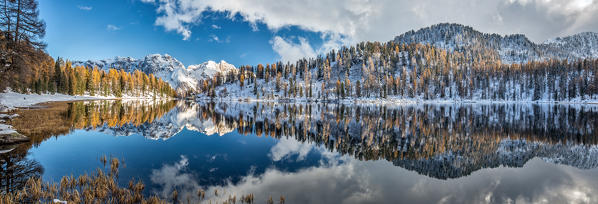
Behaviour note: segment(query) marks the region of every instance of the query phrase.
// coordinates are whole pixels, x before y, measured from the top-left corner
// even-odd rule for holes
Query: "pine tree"
[[[356,95],[358,98],[361,97],[361,83],[359,79],[356,83],[355,88]]]

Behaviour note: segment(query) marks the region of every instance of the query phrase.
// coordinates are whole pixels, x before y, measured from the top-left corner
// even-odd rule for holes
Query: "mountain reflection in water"
[[[30,143],[20,145],[1,155],[2,191],[18,190],[26,176],[42,176],[48,180],[57,180],[59,175],[93,170],[93,162],[80,162],[95,159],[104,154],[122,157],[127,165],[121,174],[123,184],[130,178],[139,178],[149,185],[148,193],[167,198],[175,188],[181,197],[193,199],[199,189],[207,190],[206,197],[211,200],[225,200],[231,195],[239,196],[254,193],[257,203],[265,202],[271,195],[276,201],[281,194],[290,203],[345,203],[446,202],[450,203],[515,202],[587,202],[596,201],[598,183],[593,178],[598,175],[598,132],[598,107],[590,105],[510,104],[423,104],[402,106],[262,103],[192,103],[180,101],[146,102],[126,101],[56,103],[46,109],[21,111],[21,117],[11,122],[20,132],[33,138]],[[25,173],[16,172],[11,169],[30,169]],[[204,137],[217,134],[223,137]],[[60,165],[69,165],[66,170]],[[79,149],[81,154],[73,155]]]

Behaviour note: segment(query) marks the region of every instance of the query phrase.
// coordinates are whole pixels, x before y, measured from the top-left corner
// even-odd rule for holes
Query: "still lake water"
[[[238,197],[251,193],[255,195],[255,203],[264,203],[271,195],[276,202],[283,195],[287,203],[590,203],[598,201],[598,106],[587,105],[505,104],[484,105],[480,104],[406,105],[402,106],[245,103],[194,103],[179,101],[160,102],[116,101],[51,103],[47,109],[20,110],[21,117],[11,122],[19,131],[33,138],[32,142],[15,146],[2,147],[4,153],[0,154],[2,190],[18,189],[29,176],[42,176],[45,181],[59,181],[62,176],[88,173],[104,167],[98,159],[104,155],[121,159],[124,164],[119,173],[119,182],[124,186],[132,179],[142,180],[146,185],[146,194],[167,198],[175,188],[180,198],[194,200],[198,189],[206,189],[206,200],[222,201],[232,194]]]

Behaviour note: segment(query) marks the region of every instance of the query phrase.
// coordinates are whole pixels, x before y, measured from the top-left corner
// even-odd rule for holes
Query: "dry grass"
[[[250,204],[254,202],[254,195],[252,194],[247,194],[249,195],[245,195],[241,197],[241,201],[242,203],[246,203]]]
[[[118,186],[116,181],[118,169],[120,162],[115,157],[111,161],[111,174],[105,174],[100,168],[92,175],[84,174],[77,177],[71,176],[63,176],[58,185],[44,182],[38,177],[29,178],[25,185],[22,189],[15,192],[0,194],[0,204],[25,203],[51,203],[54,199],[58,199],[72,203],[107,203],[122,204],[134,203],[153,204],[168,203],[154,196],[147,198],[143,197],[144,184],[140,181],[131,180],[127,188],[122,188]]]

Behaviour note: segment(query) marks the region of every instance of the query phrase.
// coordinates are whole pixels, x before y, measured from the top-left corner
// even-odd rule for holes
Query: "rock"
[[[0,135],[0,144],[12,144],[29,141],[30,139],[30,138],[21,134],[17,132],[11,132],[13,133],[1,134]]]
[[[7,145],[0,145],[0,154],[2,154],[7,153],[12,151],[19,146],[17,145],[19,144],[9,144]]]
[[[17,114],[11,114],[13,115],[5,114],[0,114],[0,119],[5,119],[12,120],[14,118],[20,116]]]

